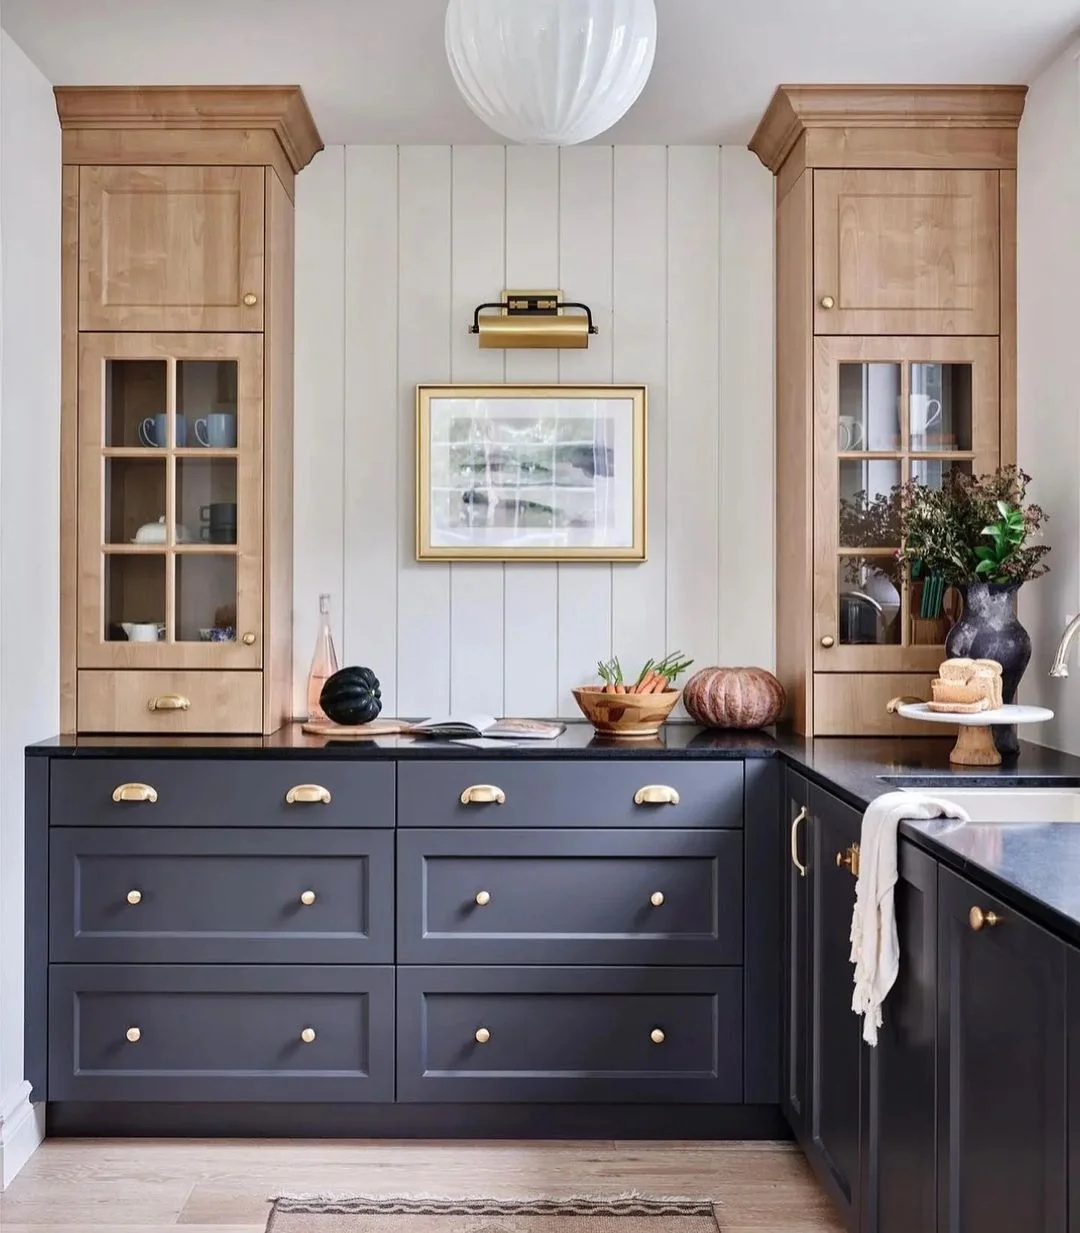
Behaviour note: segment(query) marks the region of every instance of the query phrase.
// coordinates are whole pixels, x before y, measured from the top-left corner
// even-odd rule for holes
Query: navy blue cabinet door
[[[1066,1107],[1065,944],[942,866],[938,883],[938,1100],[939,1104],[938,1229],[945,1233],[1066,1233]]]
[[[816,788],[811,788],[811,854],[809,876],[813,909],[811,1035],[811,1075],[810,1160],[849,1230],[857,1229],[859,1212],[861,1020],[852,1012],[853,970],[850,961],[850,931],[857,884],[850,867],[850,854],[860,835],[861,814]]]
[[[899,877],[894,893],[901,962],[898,978],[885,1003],[877,1048],[864,1050],[865,1086],[863,1104],[866,1130],[863,1136],[863,1233],[935,1233],[937,1226],[936,1197],[936,1105],[935,1060],[937,1001],[937,862],[910,843],[899,843]]]
[[[809,787],[805,779],[788,770],[785,776],[785,841],[788,846],[784,872],[783,921],[783,962],[784,982],[782,1004],[783,1035],[782,1100],[784,1111],[798,1138],[804,1143],[809,1132],[809,1048],[811,977],[809,880],[807,863],[810,857]]]

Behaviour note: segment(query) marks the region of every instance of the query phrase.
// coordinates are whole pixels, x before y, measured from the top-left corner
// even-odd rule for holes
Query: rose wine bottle
[[[338,661],[330,624],[330,594],[321,594],[319,598],[320,626],[308,679],[307,694],[309,722],[324,722],[327,718],[320,705],[320,695],[326,680],[338,670]]]

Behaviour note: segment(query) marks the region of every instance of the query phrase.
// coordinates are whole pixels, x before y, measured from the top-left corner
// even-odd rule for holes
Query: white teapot
[[[166,540],[165,516],[161,516],[156,522],[150,522],[140,526],[131,542],[138,544],[164,544]],[[176,530],[176,543],[191,543],[191,534],[183,524],[178,524]]]

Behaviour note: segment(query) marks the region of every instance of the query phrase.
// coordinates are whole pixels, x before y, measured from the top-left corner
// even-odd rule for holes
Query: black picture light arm
[[[514,317],[543,317],[556,315],[549,311],[542,311],[534,309],[508,311],[507,302],[490,302],[478,305],[474,313],[473,323],[469,328],[469,334],[478,334],[480,330],[480,315],[482,310],[489,309],[496,309],[501,312],[507,311],[508,315]],[[583,311],[587,319],[588,331],[589,335],[598,335],[598,329],[594,324],[591,310],[586,304],[578,302],[557,302],[556,311],[568,308],[577,309]]]

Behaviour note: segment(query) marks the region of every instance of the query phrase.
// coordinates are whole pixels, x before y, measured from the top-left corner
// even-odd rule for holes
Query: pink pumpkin
[[[683,699],[686,710],[693,719],[706,726],[716,728],[753,729],[773,724],[782,714],[786,699],[785,691],[777,679],[768,671],[751,667],[728,668],[710,667],[701,670],[692,677],[683,689]]]

